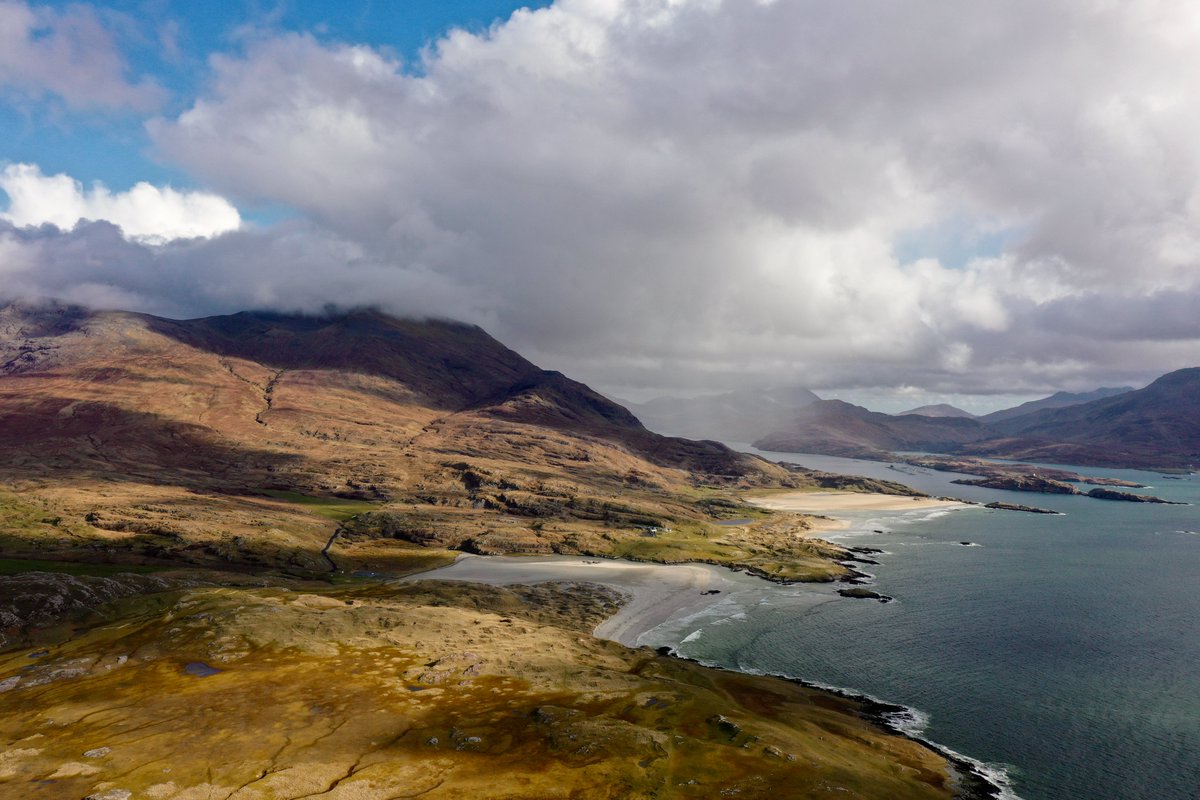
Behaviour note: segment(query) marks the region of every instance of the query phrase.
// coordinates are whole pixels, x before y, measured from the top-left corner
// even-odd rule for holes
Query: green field
[[[376,504],[368,501],[348,500],[338,498],[318,497],[303,494],[298,492],[274,490],[263,490],[262,494],[283,501],[305,506],[315,514],[336,521],[344,521],[357,515],[374,509]]]

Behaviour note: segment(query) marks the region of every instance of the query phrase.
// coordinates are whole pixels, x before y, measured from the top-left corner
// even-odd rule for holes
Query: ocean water
[[[649,632],[643,643],[673,645],[682,655],[735,668],[786,675],[853,690],[915,709],[918,734],[997,769],[1015,795],[1028,800],[1189,800],[1200,797],[1200,478],[1168,479],[1157,473],[1074,467],[1083,474],[1127,478],[1153,487],[1137,491],[1198,505],[1149,505],[991,490],[950,484],[955,475],[884,463],[798,454],[762,453],[766,457],[826,470],[898,480],[931,493],[984,501],[1003,500],[1062,511],[1064,517],[968,508],[952,511],[852,514],[852,528],[829,537],[848,545],[880,548],[879,565],[862,567],[874,576],[875,590],[895,598],[895,603],[842,599],[802,610],[788,607],[774,588]]]

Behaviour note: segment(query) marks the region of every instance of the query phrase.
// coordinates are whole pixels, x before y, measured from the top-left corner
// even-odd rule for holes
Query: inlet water
[[[653,631],[646,644],[671,644],[688,657],[747,670],[784,674],[862,692],[920,710],[924,737],[1005,770],[1016,794],[1027,800],[1192,800],[1200,790],[1200,506],[1139,504],[991,490],[950,484],[957,475],[885,463],[798,454],[759,453],[765,457],[824,470],[898,480],[932,494],[1034,505],[1063,512],[1064,516],[982,510],[844,513],[853,526],[828,537],[847,545],[880,548],[874,588],[897,601],[838,600],[801,612],[771,603],[768,590],[751,608],[725,608]],[[1142,492],[1177,501],[1200,504],[1200,482],[1194,477],[1168,478],[1155,473],[1068,467],[1084,474],[1123,478],[1152,486]]]

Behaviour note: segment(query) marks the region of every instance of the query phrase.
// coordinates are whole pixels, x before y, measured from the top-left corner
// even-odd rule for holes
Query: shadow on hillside
[[[475,326],[445,321],[396,319],[367,309],[343,315],[321,317],[252,312],[194,320],[178,321],[147,317],[146,325],[150,330],[194,348],[217,355],[254,361],[277,370],[329,370],[370,375],[399,381],[434,407],[454,411],[467,408],[541,372],[538,368]]]
[[[92,479],[223,490],[259,487],[276,475],[282,477],[305,461],[301,456],[238,446],[213,434],[212,430],[199,425],[168,420],[154,414],[130,411],[104,402],[77,403],[66,414],[61,400],[44,400],[6,412],[0,431],[0,480],[53,479]]]

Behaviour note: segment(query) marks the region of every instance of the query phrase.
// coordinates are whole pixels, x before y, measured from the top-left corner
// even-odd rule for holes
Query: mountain
[[[820,399],[816,394],[800,386],[764,390],[741,390],[722,394],[687,398],[663,397],[639,404],[626,404],[649,428],[661,433],[692,438],[737,442],[751,442],[765,432],[786,427],[800,409]]]
[[[841,550],[812,540],[744,534],[711,525],[713,518],[751,514],[731,490],[753,486],[794,486],[810,479],[722,445],[661,436],[646,429],[628,410],[560,373],[540,369],[475,326],[436,320],[405,320],[368,310],[314,317],[252,312],[187,321],[57,305],[9,304],[0,309],[0,547],[10,556],[136,563],[175,563],[308,574],[357,569],[408,572],[452,559],[451,549],[486,553],[544,552],[634,555],[647,560],[710,560],[777,577],[832,577],[846,570],[828,558]],[[646,541],[645,529],[668,530]]]
[[[949,404],[940,404],[926,405],[898,413],[898,416],[913,415],[940,418],[975,418],[975,415]]]
[[[1200,464],[1200,367],[1171,372],[1141,390],[1097,389],[1098,400],[1073,402],[1084,395],[1056,395],[1038,403],[1053,401],[1060,406],[1045,406],[1010,417],[991,415],[976,419],[882,414],[837,401],[823,401],[804,408],[790,425],[755,442],[762,449],[785,452],[812,452],[851,457],[886,458],[894,451],[921,451],[1082,465],[1140,468],[1192,468]]]
[[[765,450],[785,452],[811,452],[850,457],[871,458],[886,457],[889,451],[900,450],[940,452],[985,439],[992,434],[974,419],[914,415],[897,416],[876,412],[839,400],[814,402],[800,410],[788,427],[757,440],[755,446]]]
[[[1083,393],[1058,392],[1048,397],[1024,403],[1015,407],[999,410],[978,418],[986,424],[992,424],[1039,411],[1081,404],[1133,391],[1133,387],[1106,387]]]
[[[1164,375],[1146,387],[1067,407],[1046,409],[994,423],[988,427],[997,432],[997,438],[967,450],[978,454],[997,454],[1015,458],[1090,465],[1154,468],[1193,468],[1200,465],[1200,368],[1187,368]]]

